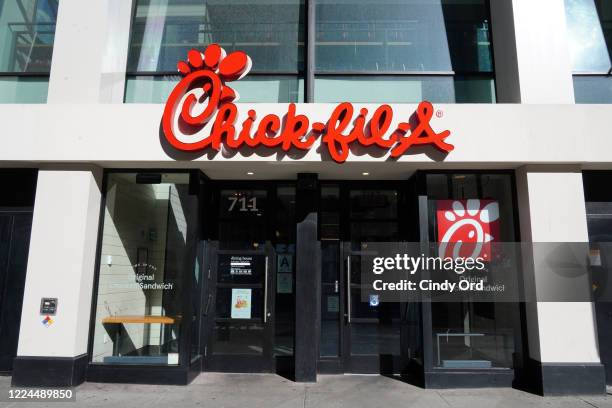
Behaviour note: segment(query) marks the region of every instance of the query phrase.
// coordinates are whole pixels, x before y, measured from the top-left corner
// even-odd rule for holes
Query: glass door
[[[399,191],[395,188],[360,188],[350,189],[345,193],[349,207],[346,219],[346,239],[343,245],[343,255],[345,302],[346,306],[344,324],[344,357],[345,371],[350,372],[391,374],[400,370],[400,303],[380,303],[375,295],[362,296],[362,290],[369,291],[368,287],[363,286],[361,280],[361,257],[372,253],[367,244],[377,242],[396,242],[399,238]],[[361,300],[368,298],[367,303]]]
[[[215,192],[214,201],[218,216],[216,240],[209,245],[210,266],[210,276],[209,281],[213,286],[205,308],[209,329],[206,350],[205,371],[255,372],[270,372],[274,370],[273,357],[274,333],[274,294],[276,270],[276,260],[275,251],[268,237],[268,189],[238,188],[236,189],[220,189]]]
[[[362,301],[362,290],[369,290],[361,284],[361,257],[371,252],[367,244],[377,242],[396,242],[399,238],[400,214],[398,210],[401,192],[399,187],[381,188],[381,183],[356,186],[326,185],[321,188],[320,234],[322,251],[321,314],[321,342],[319,367],[321,372],[382,373],[389,374],[401,372],[401,341],[402,315],[402,305],[398,303],[380,303],[376,297],[363,297],[369,301]]]

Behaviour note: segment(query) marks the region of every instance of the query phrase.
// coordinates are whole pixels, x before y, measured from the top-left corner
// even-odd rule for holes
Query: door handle
[[[263,322],[266,323],[269,316],[268,312],[267,311],[267,303],[268,281],[268,256],[266,256],[265,259],[264,281],[264,305]]]
[[[339,291],[339,284],[338,280],[335,280],[334,289],[334,293],[338,293]]]
[[[351,324],[351,259],[350,254],[347,258],[347,322]]]

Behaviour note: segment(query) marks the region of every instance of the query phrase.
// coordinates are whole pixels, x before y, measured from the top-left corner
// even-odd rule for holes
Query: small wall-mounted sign
[[[51,315],[51,316],[55,315],[57,311],[57,307],[58,299],[56,298],[42,298],[41,301],[40,310],[40,314],[43,315]]]
[[[376,307],[380,304],[379,295],[377,294],[370,294],[369,297],[369,305],[372,307]]]

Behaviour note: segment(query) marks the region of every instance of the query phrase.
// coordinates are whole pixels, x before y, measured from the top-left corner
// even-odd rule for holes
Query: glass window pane
[[[426,100],[436,103],[491,103],[495,102],[494,80],[489,78],[454,78],[450,76],[387,76],[320,76],[315,78],[315,102],[389,103],[415,103]]]
[[[262,355],[264,346],[264,337],[265,327],[262,323],[244,322],[237,323],[231,322],[216,322],[212,333],[213,341],[212,354],[219,355],[237,354],[254,355]]]
[[[139,0],[137,4],[128,63],[128,71],[175,71],[177,61],[185,59],[188,51],[193,48],[202,49],[208,44],[219,43],[228,53],[237,50],[243,50],[249,54],[253,62],[253,70],[278,72],[282,71],[297,72],[302,68],[303,58],[304,4],[303,0],[266,0],[260,1],[214,0]]]
[[[367,0],[318,0],[316,12],[316,70],[321,71],[449,71],[453,70],[488,71],[492,70],[487,6],[484,0],[469,0],[460,2],[441,0],[418,2],[411,0],[386,0],[375,2]]]
[[[481,77],[465,77],[455,76],[454,86],[456,103],[496,103],[495,81],[491,78]]]
[[[600,103],[604,104],[608,103],[612,103],[612,78],[604,76],[574,76],[573,81],[574,85],[575,103]]]
[[[48,77],[0,77],[0,103],[45,103],[47,99],[48,87]]]
[[[566,16],[570,52],[574,71],[597,71],[595,72],[608,71],[610,68],[610,58],[596,6],[595,0],[565,0]],[[606,9],[607,16],[611,16],[609,3]]]
[[[396,190],[350,190],[350,218],[359,220],[366,219],[392,219],[397,217],[398,199],[398,194]]]
[[[0,54],[0,72],[35,72],[48,73],[50,68],[58,6],[58,0],[7,0],[0,3]]]
[[[183,322],[186,287],[195,266],[197,231],[197,196],[189,194],[189,174],[161,174],[161,182],[148,180],[157,184],[146,184],[134,173],[117,173],[108,176],[100,259],[92,362],[114,364],[150,364],[179,365],[179,351],[180,329]]]
[[[511,368],[513,363],[512,357],[515,350],[514,340],[518,335],[520,330],[516,324],[518,317],[518,306],[514,303],[473,303],[466,297],[464,302],[446,303],[435,302],[431,304],[432,322],[433,367],[451,369],[457,368],[464,369]],[[439,200],[466,200],[475,199],[496,201],[499,206],[499,231],[495,238],[496,242],[511,242],[516,240],[513,190],[514,188],[512,176],[508,174],[492,173],[475,174],[471,173],[456,173],[452,174],[428,174],[426,178],[429,209],[429,232],[430,242],[439,242],[441,233],[437,224],[436,213],[439,209]]]
[[[291,76],[266,76],[248,76],[238,81],[232,82],[231,87],[241,96],[237,103],[287,103],[304,101],[304,79]],[[181,77],[173,75],[165,76],[133,76],[127,78],[125,97],[125,103],[165,103],[174,86],[178,83]]]
[[[399,318],[390,318],[387,313],[378,311],[379,314],[385,314],[384,318],[373,322],[353,323],[350,325],[351,355],[361,355],[365,356],[378,355],[389,355],[398,356],[401,354],[400,347],[400,323]],[[393,303],[385,303],[383,307],[389,309],[394,307],[399,310],[398,305]],[[369,305],[355,302],[358,306],[369,307]],[[352,299],[360,299],[359,297],[355,297]],[[360,296],[357,293],[353,296]]]
[[[431,303],[432,311],[432,325],[434,352],[434,367],[451,369],[456,368],[471,368],[475,369],[500,368],[511,368],[513,364],[513,355],[515,351],[513,322],[516,318],[517,308],[515,304],[509,303],[435,303]]]

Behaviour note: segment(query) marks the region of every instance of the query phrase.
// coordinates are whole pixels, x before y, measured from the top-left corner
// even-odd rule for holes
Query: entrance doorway
[[[32,169],[0,169],[0,180],[4,189],[4,193],[0,198],[0,372],[10,372],[13,367],[13,361],[17,353],[22,307],[33,213],[33,209],[37,178],[37,171]]]
[[[408,328],[412,323],[408,316],[420,314],[411,313],[411,308],[417,307],[408,303],[380,303],[375,296],[367,302],[362,301],[362,290],[368,290],[361,283],[361,257],[372,253],[367,244],[377,242],[394,242],[411,239],[409,233],[418,234],[418,223],[411,223],[408,190],[410,183],[385,183],[377,182],[356,184],[344,183],[331,183],[322,185],[321,191],[320,232],[322,256],[321,285],[321,326],[319,372],[330,372],[400,374],[408,364],[410,348],[406,346]]]
[[[234,372],[274,372],[282,369],[293,356],[294,308],[295,214],[295,187],[290,183],[262,183],[220,182],[211,184],[206,220],[209,224],[208,257],[209,261],[208,282],[204,305],[205,324],[204,335],[205,353],[204,370]]]

